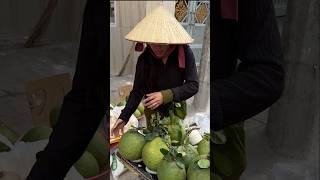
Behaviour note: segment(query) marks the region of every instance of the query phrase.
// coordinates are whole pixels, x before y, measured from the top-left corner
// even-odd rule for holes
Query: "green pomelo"
[[[141,115],[140,111],[137,109],[136,111],[135,109],[134,116],[137,118],[139,118]]]
[[[18,137],[18,135],[12,130],[3,124],[0,124],[0,134],[6,138],[13,144],[17,141]],[[5,144],[6,143],[0,141],[0,152],[7,152],[11,150],[11,148]]]
[[[3,152],[8,152],[12,149],[9,147],[5,144],[1,142],[0,143],[0,153]]]
[[[52,132],[52,128],[43,126],[39,126],[31,129],[22,137],[21,141],[26,142],[33,142],[46,139],[50,139],[49,138]]]
[[[192,162],[194,163],[191,163],[188,169],[187,174],[187,179],[190,180],[210,180],[210,168],[205,168],[203,169],[201,168],[197,165],[199,158],[195,158],[197,159]]]
[[[119,153],[125,158],[129,160],[136,160],[141,159],[142,153],[143,148],[145,144],[145,139],[143,135],[136,131],[127,131],[121,138],[119,144]]]
[[[92,154],[86,151],[85,151],[83,155],[80,158],[74,165],[75,169],[85,178],[87,178],[95,176],[99,174],[99,166],[97,161]]]
[[[169,149],[165,143],[160,137],[156,137],[151,141],[145,144],[145,145],[143,148],[142,154],[142,158],[144,163],[150,170],[155,171],[156,171],[158,166],[163,158],[163,154],[161,153],[160,149],[163,148],[168,150]]]
[[[100,168],[105,168],[108,160],[108,154],[107,156],[109,142],[107,142],[101,133],[97,132],[96,132],[94,136],[91,140],[86,150],[92,154],[98,162]]]
[[[200,156],[201,155],[208,155],[210,152],[210,141],[204,138],[204,139],[201,140],[198,144],[197,150]]]
[[[144,110],[145,108],[143,104],[141,102],[138,107],[139,112],[142,114],[144,114]]]
[[[12,130],[8,127],[2,124],[0,124],[0,134],[4,136],[13,144],[18,140],[18,135]]]
[[[170,161],[163,159],[160,163],[157,169],[157,176],[159,180],[186,180],[186,171],[185,167],[182,168],[178,167],[175,161]]]
[[[50,118],[49,116],[50,120],[50,126],[53,128],[56,124],[58,121],[58,117],[59,119],[61,108],[59,107],[55,107],[57,108],[53,108],[50,112]]]

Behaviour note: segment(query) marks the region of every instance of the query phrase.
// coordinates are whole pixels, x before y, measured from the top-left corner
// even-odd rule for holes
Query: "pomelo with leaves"
[[[142,153],[142,151],[145,145],[146,141],[144,136],[138,132],[138,129],[129,129],[121,138],[119,144],[119,153],[125,158],[129,160],[136,160],[141,159]]]
[[[183,162],[182,154],[177,152],[173,147],[170,147],[169,150],[165,149],[161,149],[161,152],[164,156],[157,169],[157,176],[159,180],[186,180],[186,170],[185,166]]]
[[[153,171],[156,171],[158,166],[163,158],[164,157],[160,150],[161,149],[167,149],[168,151],[168,147],[167,145],[161,137],[155,137],[154,139],[146,143],[143,148],[142,153],[142,159],[144,163],[148,168],[149,169]]]
[[[210,180],[210,162],[208,158],[207,160],[207,156],[200,156],[194,160],[193,163],[191,163],[187,171],[187,179],[190,180]]]

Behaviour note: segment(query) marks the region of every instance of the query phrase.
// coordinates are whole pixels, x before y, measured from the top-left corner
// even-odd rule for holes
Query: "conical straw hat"
[[[160,5],[147,16],[138,23],[125,37],[126,39],[131,41],[151,43],[168,44],[188,44],[193,42],[193,39],[191,37],[182,26],[170,12],[162,5]]]

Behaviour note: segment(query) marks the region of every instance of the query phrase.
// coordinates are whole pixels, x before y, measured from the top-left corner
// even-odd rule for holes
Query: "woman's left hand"
[[[162,104],[163,104],[163,97],[161,92],[153,92],[155,93],[151,93],[146,95],[147,97],[143,102],[146,107],[152,110],[156,109],[158,107]]]

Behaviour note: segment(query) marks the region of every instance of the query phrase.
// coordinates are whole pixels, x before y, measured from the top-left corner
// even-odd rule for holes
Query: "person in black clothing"
[[[222,16],[222,2],[233,0],[219,0],[211,2],[213,8],[211,10],[213,17],[210,23],[214,25],[211,29],[213,46],[211,53],[212,60],[211,79],[211,88],[213,92],[211,96],[211,129],[215,132],[223,130],[227,137],[227,143],[223,145],[213,145],[211,152],[217,150],[227,155],[232,160],[234,170],[231,175],[226,175],[213,168],[214,171],[226,180],[238,180],[246,166],[245,149],[245,140],[243,127],[241,123],[245,120],[259,113],[274,103],[281,95],[283,88],[284,70],[281,64],[282,57],[279,32],[277,27],[272,0],[242,0],[239,4],[239,21],[227,19]],[[65,98],[61,115],[48,144],[44,151],[38,153],[36,162],[27,179],[28,180],[63,179],[71,166],[81,155],[84,151],[86,146],[96,130],[108,103],[106,94],[107,75],[106,70],[106,51],[107,47],[104,40],[107,31],[105,25],[105,5],[99,4],[103,1],[88,1],[84,17],[83,28],[77,67],[72,90]],[[151,63],[163,63],[152,55],[149,46],[141,56],[139,64],[153,67]],[[173,99],[181,100],[185,98],[174,93],[172,87],[165,87],[157,85],[148,85],[155,88],[156,92],[170,88],[169,97],[172,91]],[[122,112],[123,121],[126,121],[126,117],[132,111],[128,108]],[[185,57],[185,71],[187,68],[189,59],[193,67],[192,58]],[[180,48],[176,47],[169,58],[176,56]],[[162,103],[158,95],[156,99],[157,104],[153,108]],[[147,57],[151,57],[149,62],[140,63]],[[187,46],[183,46],[186,55],[189,51]],[[163,65],[158,71],[163,71],[167,69]],[[121,129],[121,126],[115,126],[114,130]],[[177,63],[168,59],[167,63]],[[146,93],[153,92],[146,89]],[[240,64],[236,66],[239,58]],[[130,95],[132,100],[135,95]],[[124,124],[120,120],[118,124]],[[172,77],[167,80],[169,82]]]
[[[149,15],[144,18],[126,37],[129,40],[137,42],[136,49],[143,46],[142,42],[147,42],[147,47],[139,57],[137,63],[133,88],[130,94],[126,105],[112,128],[111,133],[115,136],[119,136],[119,130],[123,130],[125,125],[138,106],[144,96],[143,102],[146,107],[145,112],[147,123],[147,127],[151,128],[148,122],[154,112],[159,112],[161,115],[168,116],[173,103],[180,102],[186,112],[186,105],[185,101],[197,93],[199,85],[195,60],[191,48],[187,45],[183,45],[193,41],[177,20],[161,5]],[[160,26],[167,23],[166,27]],[[184,116],[179,118],[183,120]],[[159,36],[155,38],[152,36]]]
[[[108,76],[107,71],[107,27],[106,23],[107,14],[105,1],[88,0],[86,5],[83,17],[83,21],[81,39],[76,70],[73,80],[72,90],[65,96],[59,119],[50,137],[49,142],[45,149],[37,154],[37,160],[27,178],[27,180],[63,180],[70,168],[82,155],[97,129],[105,113],[109,103],[107,93]],[[108,152],[105,153],[107,157]]]
[[[238,3],[234,0],[211,1],[213,17],[212,21],[213,27],[211,30],[213,38],[213,47],[211,53],[213,69],[211,71],[211,89],[213,92],[211,95],[211,129],[215,132],[219,131],[224,132],[227,138],[226,144],[212,144],[211,157],[215,153],[219,153],[223,154],[231,160],[233,172],[227,175],[217,169],[214,169],[215,173],[222,177],[223,180],[235,180],[239,179],[246,166],[245,139],[245,133],[243,127],[243,121],[257,114],[273,104],[281,95],[283,89],[284,79],[284,70],[282,64],[282,56],[280,38],[272,0],[265,0],[261,1],[253,0],[243,0]],[[225,16],[224,12],[230,12],[227,8],[235,8],[234,4],[238,4],[238,14],[238,18],[230,19],[230,16]],[[215,161],[214,164],[217,166],[224,163]],[[231,6],[225,7],[230,2]],[[239,65],[236,60],[239,60]]]

